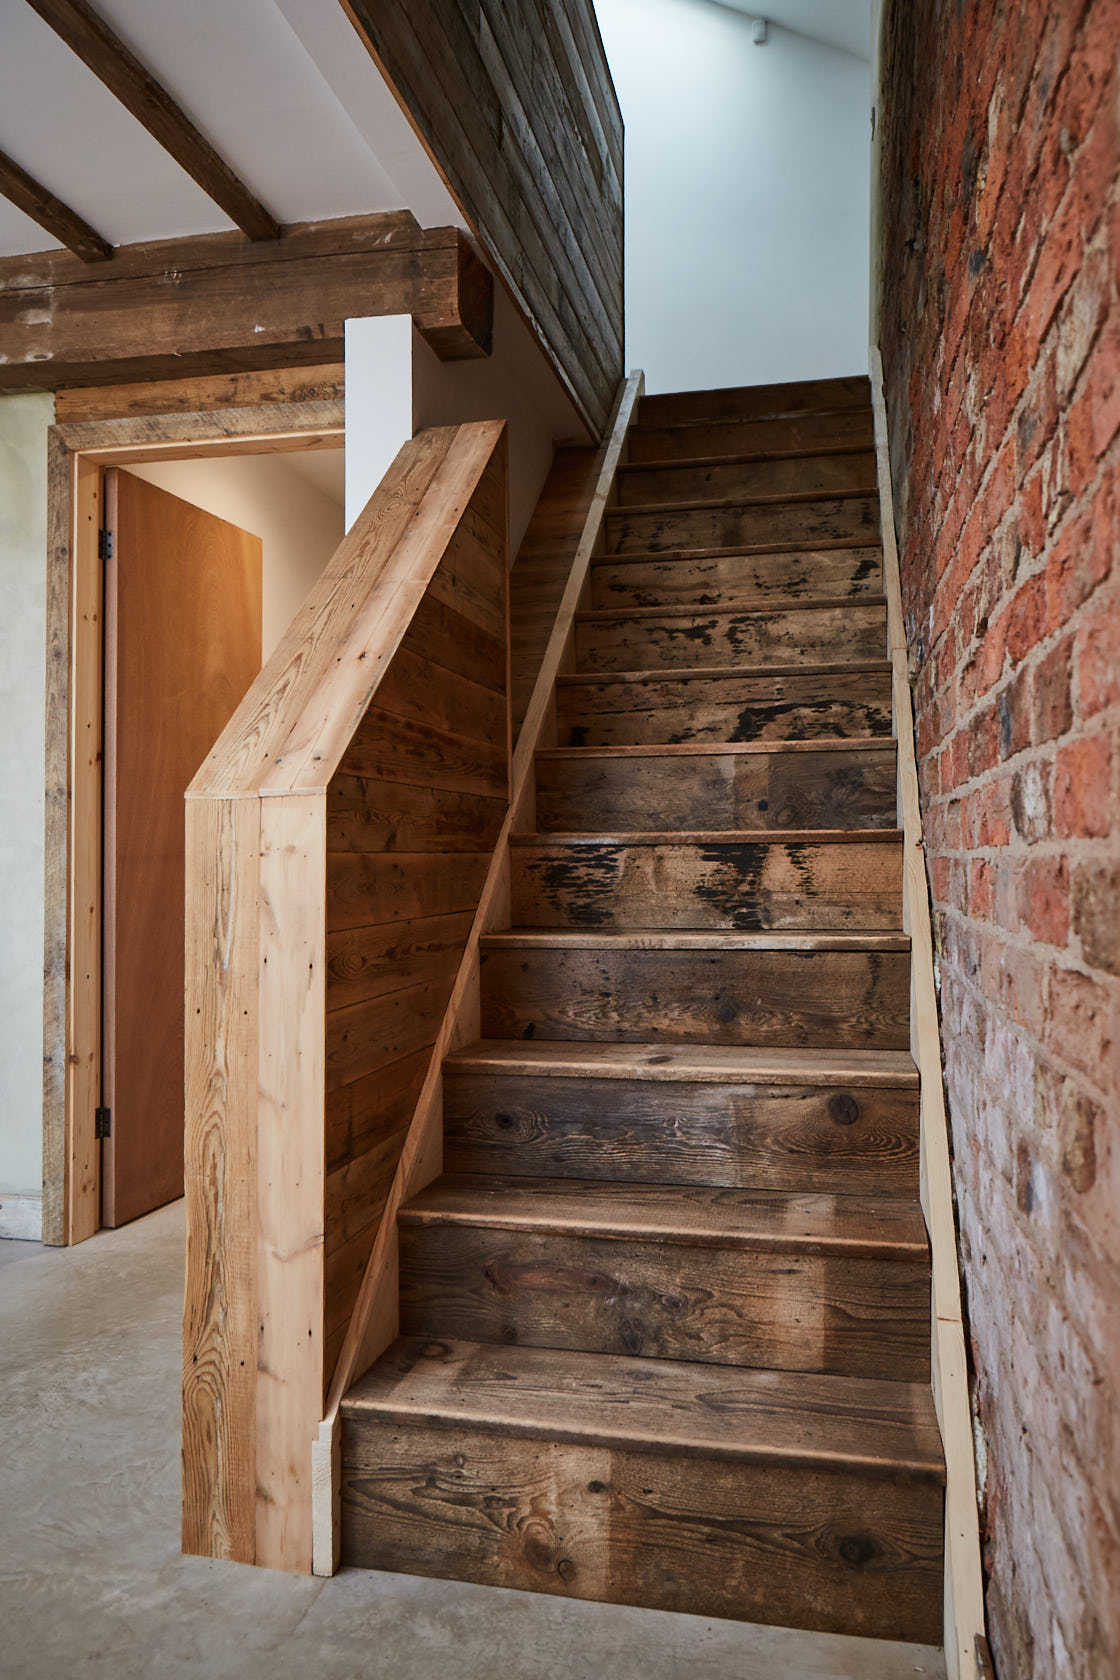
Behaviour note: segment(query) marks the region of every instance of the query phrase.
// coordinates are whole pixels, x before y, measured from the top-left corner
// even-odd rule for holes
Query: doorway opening
[[[271,416],[248,411],[61,426],[52,433],[52,510],[69,539],[51,554],[55,606],[66,604],[65,660],[52,663],[48,710],[48,872],[64,889],[47,897],[46,960],[48,1038],[44,1095],[44,1237],[69,1244],[137,1217],[182,1194],[183,1112],[183,797],[186,787],[341,540],[345,526],[341,401],[328,417],[319,402],[308,429],[266,431]],[[65,799],[51,802],[51,759],[64,745]]]

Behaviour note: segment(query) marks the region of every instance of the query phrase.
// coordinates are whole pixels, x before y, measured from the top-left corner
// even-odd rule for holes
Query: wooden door
[[[106,525],[113,538],[106,564],[103,1103],[110,1113],[102,1153],[102,1221],[118,1226],[183,1194],[184,791],[261,665],[261,540],[118,468],[106,473]]]

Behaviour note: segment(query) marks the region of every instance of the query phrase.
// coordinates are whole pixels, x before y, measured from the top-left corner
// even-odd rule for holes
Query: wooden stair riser
[[[648,612],[636,617],[613,612],[581,615],[576,624],[576,662],[580,672],[636,671],[757,664],[814,665],[833,660],[882,660],[886,645],[886,607],[876,599],[824,606],[794,606],[749,612],[700,609],[690,612]]]
[[[874,545],[880,541],[879,509],[877,496],[861,495],[843,498],[830,497],[817,500],[642,511],[633,508],[611,510],[607,516],[607,551],[614,554],[649,553],[695,549],[740,549],[748,546],[790,544],[806,546],[845,540]]]
[[[760,420],[696,420],[674,425],[641,424],[632,428],[629,437],[629,460],[631,464],[664,463],[815,452],[873,448],[873,419],[870,409],[856,408]]]
[[[627,466],[617,477],[620,507],[761,498],[777,500],[782,497],[877,492],[876,457],[872,450],[762,461],[723,462],[700,465],[660,466]]]
[[[792,416],[810,416],[819,412],[856,411],[866,419],[871,415],[870,381],[864,374],[827,379],[777,383],[747,387],[729,387],[706,391],[660,393],[643,397],[638,410],[639,426],[668,426],[697,421],[774,419]]]
[[[647,929],[901,929],[902,885],[901,843],[875,840],[825,843],[711,839],[694,843],[642,844],[604,838],[593,842],[517,842],[510,847],[513,925],[547,928],[588,927]]]
[[[740,753],[537,755],[537,826],[541,831],[643,831],[655,822],[659,829],[714,830],[894,827],[896,816],[896,774],[894,742],[878,745]]]
[[[482,958],[482,1032],[489,1037],[642,1042],[662,1036],[683,1043],[795,1047],[904,1049],[909,1045],[909,956],[907,952],[846,950],[764,950],[580,949],[522,944],[485,949]]]
[[[849,1472],[720,1463],[667,1454],[508,1436],[496,1431],[346,1420],[343,1430],[342,1560],[351,1565],[659,1609],[895,1639],[941,1642],[943,1494],[936,1486],[877,1480]]]
[[[603,559],[592,568],[592,606],[599,610],[624,607],[697,606],[727,610],[765,606],[771,602],[830,597],[845,600],[882,592],[882,551],[875,542],[822,548],[785,549],[772,552],[701,556],[685,560],[664,558]]]
[[[647,677],[565,679],[557,687],[558,743],[562,746],[606,746],[828,739],[886,739],[892,732],[892,707],[890,670],[865,666],[852,669],[837,665],[828,671],[694,675],[652,673]]]
[[[463,1337],[477,1341],[910,1382],[929,1380],[929,1271],[927,1261],[704,1246],[667,1241],[663,1233],[612,1239],[554,1231],[513,1230],[434,1222],[412,1225],[402,1213],[400,1225],[401,1334],[425,1337]]]
[[[747,1084],[458,1072],[444,1067],[444,1166],[448,1172],[732,1187],[914,1198],[918,1190],[918,1098],[916,1089],[832,1084]]]

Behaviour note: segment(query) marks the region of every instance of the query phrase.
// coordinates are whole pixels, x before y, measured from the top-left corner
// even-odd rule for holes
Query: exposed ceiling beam
[[[249,244],[233,231],[117,248],[112,264],[94,273],[64,250],[0,259],[0,391],[113,384],[342,362],[347,318],[406,313],[443,361],[486,356],[492,347],[493,281],[463,233],[453,228],[422,230],[407,211],[290,226],[277,242]]]
[[[85,0],[28,0],[29,4],[209,196],[251,240],[271,240],[279,236],[279,224],[207,142],[171,97]]]
[[[7,199],[85,262],[99,262],[111,257],[113,248],[74,211],[60,200],[7,155],[0,151],[0,194]]]

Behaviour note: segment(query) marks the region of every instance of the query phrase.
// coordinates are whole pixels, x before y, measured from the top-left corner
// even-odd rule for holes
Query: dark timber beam
[[[232,232],[119,247],[110,268],[94,273],[71,253],[55,251],[0,259],[0,390],[45,390],[342,362],[346,318],[406,313],[443,361],[488,355],[492,336],[492,279],[463,234],[454,228],[422,230],[407,211],[291,226],[275,242],[249,245]]]
[[[29,4],[219,207],[251,240],[274,240],[279,234],[279,224],[207,142],[175,102],[99,15],[83,0],[28,0]]]
[[[112,256],[112,247],[77,214],[5,154],[0,151],[0,193],[18,208],[85,262],[99,262]]]

